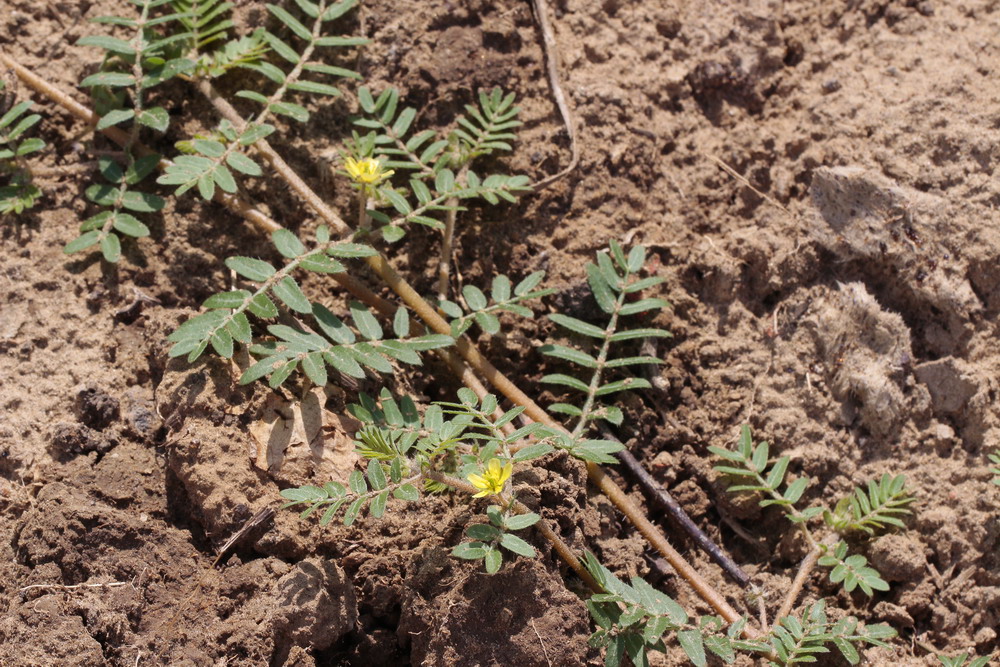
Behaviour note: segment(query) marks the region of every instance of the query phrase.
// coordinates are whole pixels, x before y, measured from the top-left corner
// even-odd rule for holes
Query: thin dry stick
[[[711,160],[727,173],[753,192],[772,205],[781,210],[790,216],[795,216],[784,206],[768,195],[762,192],[751,184],[748,179],[737,172],[723,161],[715,156],[702,152],[704,156]]]
[[[551,667],[552,664],[547,652],[545,644],[534,623],[534,619],[531,619],[530,623],[538,639],[543,652],[543,654],[549,667]]]
[[[717,545],[697,526],[667,490],[654,479],[627,449],[617,453],[616,456],[652,501],[678,523],[710,558],[723,569],[723,571],[742,587],[746,588],[751,584],[749,576]],[[605,438],[611,434],[604,432]]]
[[[112,588],[135,584],[132,582],[109,582],[107,583],[79,584],[75,585],[45,584],[31,585],[17,589],[19,593],[23,594],[30,590],[37,589],[64,590],[70,590],[88,588]]]
[[[728,622],[737,622],[741,617],[715,589],[674,549],[628,497],[595,463],[587,462],[587,469],[590,479],[632,522],[640,532],[667,560],[692,588]],[[485,358],[466,335],[456,341],[456,350],[466,362],[512,402],[525,408],[525,416],[557,429],[565,430]],[[365,259],[369,265],[405,303],[417,313],[431,329],[450,336],[450,326],[389,264],[383,255],[377,255]],[[97,124],[96,115],[0,52],[0,63],[8,64],[31,87],[61,104],[68,103],[67,107],[88,123]],[[349,229],[340,217],[331,209],[272,151],[262,150],[265,155],[272,154],[278,159],[270,166],[297,192],[300,187],[313,195],[305,199],[322,217],[339,231]],[[270,231],[280,228],[278,224],[255,209],[246,201],[234,196],[219,196],[215,197],[232,211],[242,215],[262,229]],[[108,127],[105,134],[117,142],[116,134],[125,134]],[[758,632],[747,624],[744,635],[756,637]],[[161,159],[160,166],[164,168],[171,163]],[[213,101],[226,102],[217,96]]]
[[[571,159],[566,168],[555,174],[542,179],[531,186],[535,192],[539,191],[564,177],[575,169],[579,161],[579,150],[575,126],[561,86],[558,68],[558,48],[549,22],[547,5],[545,0],[532,0],[532,5],[534,9],[539,28],[542,33],[548,79],[554,99],[560,113],[570,141]]]

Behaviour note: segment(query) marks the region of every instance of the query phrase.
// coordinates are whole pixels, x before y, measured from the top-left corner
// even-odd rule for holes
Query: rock
[[[343,570],[332,561],[320,558],[310,558],[300,562],[278,581],[274,594],[276,605],[273,629],[276,646],[298,646],[318,650],[326,649],[345,634],[353,630],[358,617],[357,601],[353,585]]]

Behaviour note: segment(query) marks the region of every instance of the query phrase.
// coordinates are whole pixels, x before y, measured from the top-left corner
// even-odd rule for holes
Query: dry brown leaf
[[[316,482],[316,480],[343,479],[353,470],[357,458],[353,446],[352,435],[361,424],[347,415],[340,416],[326,409],[326,394],[322,388],[314,388],[300,401],[290,401],[275,393],[268,396],[259,419],[250,426],[250,433],[257,443],[256,466],[261,469],[288,479],[294,483]]]

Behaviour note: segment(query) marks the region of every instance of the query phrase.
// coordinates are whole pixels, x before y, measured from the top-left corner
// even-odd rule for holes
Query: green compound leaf
[[[144,111],[138,116],[137,120],[140,124],[160,132],[166,132],[169,126],[169,114],[163,107],[154,107]]]
[[[88,248],[98,243],[100,239],[100,232],[96,230],[92,230],[82,234],[65,245],[62,251],[66,254],[71,254]]]
[[[584,336],[601,339],[605,337],[606,331],[596,326],[575,318],[556,313],[548,315],[550,319],[557,324],[573,332]]]
[[[150,232],[147,226],[131,215],[126,213],[118,213],[115,217],[113,225],[114,229],[128,236],[137,238],[149,236]]]
[[[521,530],[530,527],[539,521],[541,517],[537,514],[533,513],[527,513],[508,517],[503,522],[507,530]]]
[[[100,249],[105,260],[110,263],[115,263],[120,259],[121,251],[120,240],[115,234],[108,234],[100,241]]]
[[[135,78],[130,74],[111,72],[100,72],[84,78],[79,85],[83,87],[105,86],[110,87],[131,87],[135,85]]]
[[[97,130],[103,130],[131,119],[134,117],[135,113],[133,109],[117,109],[108,112],[101,118],[96,127]]]
[[[301,313],[312,313],[312,305],[308,299],[303,293],[294,279],[290,276],[286,276],[272,286],[272,293],[287,306],[293,311]]]
[[[418,501],[420,496],[418,489],[411,484],[405,484],[396,488],[393,492],[394,497],[402,500],[411,501]]]

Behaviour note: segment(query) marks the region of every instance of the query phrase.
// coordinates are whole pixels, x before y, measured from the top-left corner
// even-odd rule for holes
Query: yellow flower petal
[[[366,185],[375,185],[395,174],[393,170],[385,170],[380,161],[373,158],[368,157],[358,160],[349,156],[345,161],[345,169],[350,177],[356,182]]]

